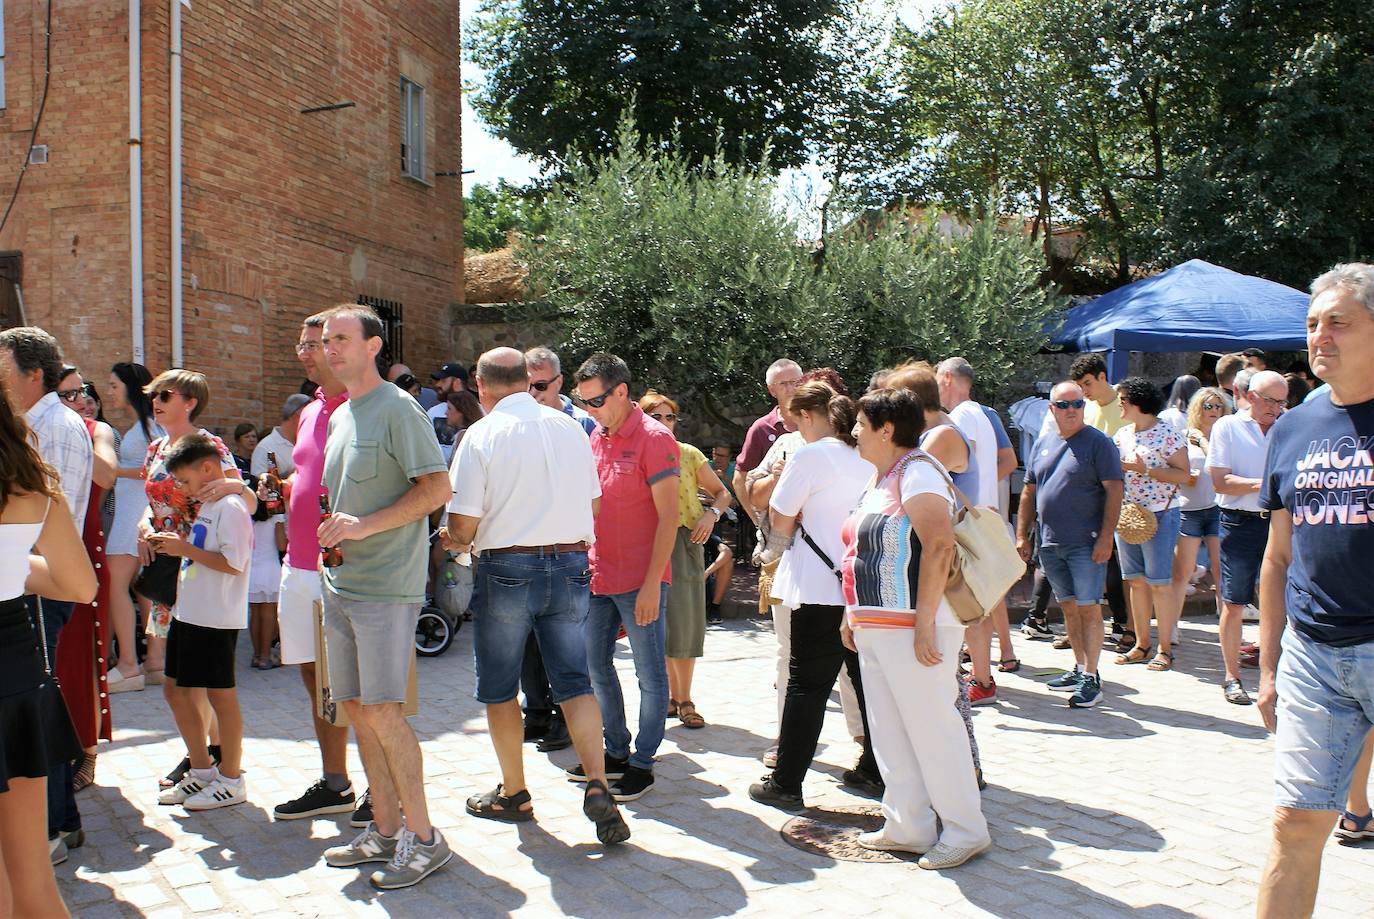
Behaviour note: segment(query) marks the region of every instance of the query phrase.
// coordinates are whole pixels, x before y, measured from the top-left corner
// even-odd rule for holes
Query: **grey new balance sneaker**
[[[404,828],[396,839],[379,834],[374,824],[370,824],[347,845],[329,848],[324,852],[324,861],[331,867],[350,867],[371,862],[389,862],[394,856],[397,849],[400,835],[404,833]]]
[[[394,855],[386,867],[373,873],[370,878],[372,885],[380,889],[398,889],[415,885],[451,860],[453,854],[438,828],[433,828],[433,842],[428,845],[422,844],[414,833],[404,828],[399,834]]]

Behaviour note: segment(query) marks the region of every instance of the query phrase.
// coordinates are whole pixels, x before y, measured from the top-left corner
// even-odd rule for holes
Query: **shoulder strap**
[[[798,523],[798,532],[806,543],[841,582],[843,582],[843,576],[841,571],[824,551],[819,546],[806,531],[802,525]]]
[[[951,494],[957,498],[956,504],[961,503],[966,507],[974,507],[972,503],[957,485],[953,481],[952,477],[940,463],[923,451],[917,450],[909,454],[906,460],[900,461],[897,469],[899,488],[902,473],[909,462],[914,461],[919,461],[929,464],[940,474]]]

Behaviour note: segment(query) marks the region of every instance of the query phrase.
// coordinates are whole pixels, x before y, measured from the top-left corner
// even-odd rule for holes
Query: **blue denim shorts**
[[[1092,546],[1066,546],[1041,544],[1039,551],[1039,561],[1058,601],[1072,600],[1084,606],[1101,603],[1105,588],[1107,564],[1092,562]]]
[[[1220,561],[1221,575],[1221,597],[1224,602],[1241,605],[1252,604],[1256,599],[1256,589],[1269,532],[1269,520],[1253,514],[1222,509],[1221,515]]]
[[[1181,514],[1180,536],[1196,538],[1216,537],[1220,535],[1220,507],[1214,506],[1198,510],[1183,510]]]
[[[1348,647],[1335,647],[1319,643],[1295,629],[1290,621],[1284,632],[1276,679],[1278,693],[1275,772],[1276,806],[1307,810],[1343,811],[1365,738],[1374,724],[1374,641]]]
[[[472,602],[477,701],[494,705],[517,698],[527,638],[532,631],[538,643],[555,704],[592,693],[583,628],[589,609],[591,576],[585,551],[554,554],[488,554],[477,559]]]
[[[1177,506],[1172,506],[1165,510],[1155,512],[1158,527],[1155,535],[1148,541],[1139,545],[1128,544],[1117,535],[1116,542],[1119,562],[1123,580],[1143,579],[1152,586],[1164,586],[1172,583],[1173,557],[1180,531],[1181,513]]]

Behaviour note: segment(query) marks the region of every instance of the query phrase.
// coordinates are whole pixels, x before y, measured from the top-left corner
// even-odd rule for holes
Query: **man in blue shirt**
[[[1266,726],[1276,734],[1274,839],[1259,892],[1259,917],[1311,916],[1315,903],[1323,847],[1345,802],[1374,718],[1374,538],[1374,265],[1354,263],[1337,266],[1314,281],[1307,319],[1307,344],[1313,372],[1331,386],[1328,396],[1297,406],[1272,426],[1260,502],[1270,516],[1270,532],[1261,571],[1261,674],[1258,703]],[[1340,834],[1357,839],[1371,828],[1369,815],[1353,815],[1356,835]]]
[[[1017,523],[1017,549],[1028,562],[1032,553],[1030,528],[1039,507],[1040,563],[1061,606],[1076,662],[1074,670],[1047,683],[1051,690],[1070,692],[1070,707],[1092,707],[1101,699],[1098,665],[1104,637],[1101,604],[1116,523],[1120,512],[1124,487],[1119,451],[1108,436],[1084,423],[1085,395],[1077,384],[1066,381],[1053,388],[1050,407],[1057,431],[1037,438],[1034,456],[1028,458]]]

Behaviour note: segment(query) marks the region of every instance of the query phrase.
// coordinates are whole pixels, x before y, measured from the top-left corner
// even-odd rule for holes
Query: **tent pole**
[[[1106,359],[1109,383],[1115,384],[1125,379],[1129,372],[1129,357],[1130,353],[1128,350],[1112,349],[1107,352]]]

